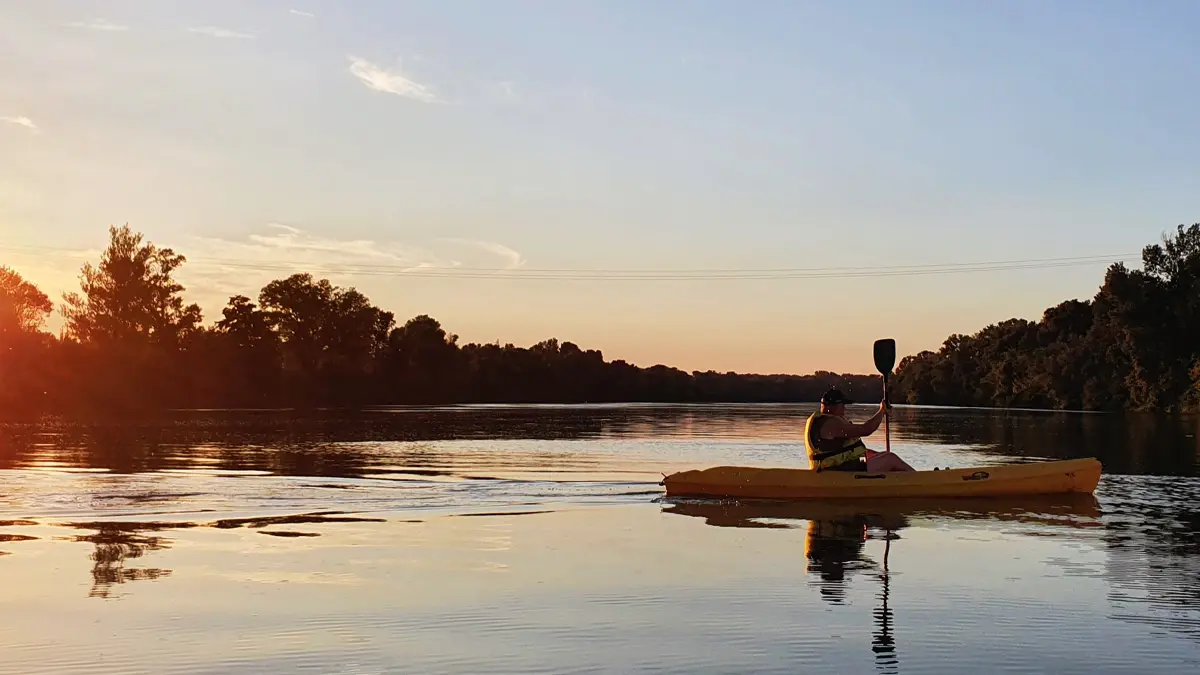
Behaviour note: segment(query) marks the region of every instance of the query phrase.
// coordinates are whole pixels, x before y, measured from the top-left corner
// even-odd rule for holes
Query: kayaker
[[[808,418],[805,428],[805,444],[810,463],[810,469],[817,470],[888,472],[895,471],[913,471],[914,469],[894,453],[871,451],[861,439],[876,432],[884,420],[889,403],[881,402],[878,412],[864,422],[855,424],[845,418],[846,405],[854,402],[846,397],[839,389],[832,388],[822,396],[819,410]]]

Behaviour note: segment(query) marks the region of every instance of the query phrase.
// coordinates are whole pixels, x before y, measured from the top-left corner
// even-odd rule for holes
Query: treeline
[[[1039,322],[1013,318],[990,326],[972,335],[951,335],[937,351],[926,351],[900,360],[894,382],[894,401],[922,404],[1101,410],[1171,410],[1200,409],[1200,223],[1180,227],[1160,243],[1142,249],[1143,270],[1130,270],[1122,263],[1111,264],[1097,293],[1090,301],[1068,300],[1046,310]]]
[[[125,226],[110,228],[110,241],[98,265],[84,264],[78,292],[67,293],[59,308],[66,322],[59,336],[44,330],[54,306],[47,295],[12,269],[0,266],[0,416],[52,413],[141,411],[170,408],[227,407],[289,407],[469,403],[685,402],[813,402],[830,386],[840,386],[853,396],[876,401],[881,395],[880,376],[818,372],[808,376],[689,372],[658,364],[645,369],[621,360],[605,361],[601,352],[551,338],[527,348],[496,344],[461,344],[434,319],[421,314],[398,326],[392,313],[375,306],[361,292],[301,273],[267,283],[256,297],[232,296],[218,319],[206,326],[199,306],[183,301],[184,288],[173,276],[186,259],[169,248],[159,248]]]

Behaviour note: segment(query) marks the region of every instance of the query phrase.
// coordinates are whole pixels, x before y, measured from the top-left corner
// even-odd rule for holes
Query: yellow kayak
[[[816,472],[806,469],[725,466],[679,472],[666,476],[662,482],[667,496],[718,497],[756,499],[803,499],[933,497],[984,497],[1081,493],[1090,494],[1097,488],[1102,468],[1101,463],[1093,458],[1020,464],[890,473],[822,471]]]

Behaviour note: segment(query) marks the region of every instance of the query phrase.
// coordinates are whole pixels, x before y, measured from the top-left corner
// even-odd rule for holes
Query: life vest
[[[864,458],[867,453],[867,448],[860,437],[825,439],[818,437],[819,423],[824,423],[824,418],[835,417],[824,413],[815,412],[808,419],[805,426],[804,439],[811,470],[819,471]]]

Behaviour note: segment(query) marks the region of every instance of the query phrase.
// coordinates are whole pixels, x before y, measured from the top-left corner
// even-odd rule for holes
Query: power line
[[[808,279],[912,276],[940,274],[1057,268],[1117,262],[1109,257],[1083,260],[1043,262],[1008,261],[1001,263],[966,265],[942,265],[866,268],[831,268],[721,272],[681,270],[651,270],[639,271],[593,270],[558,271],[523,269],[419,268],[386,268],[327,263],[305,265],[303,269],[315,273],[367,276],[399,276],[420,278],[559,280],[655,281]],[[301,263],[253,263],[238,261],[205,261],[217,267],[263,271],[296,272]]]
[[[628,281],[764,280],[883,277],[1061,268],[1140,260],[1140,253],[953,263],[867,266],[862,267],[666,269],[608,269],[433,267],[420,265],[317,262],[296,260],[254,261],[244,259],[198,256],[188,256],[189,263],[200,263],[222,268],[293,273],[302,270],[317,274],[332,274],[362,276],[401,276],[419,278],[442,278],[508,280],[595,280]],[[9,251],[37,251],[78,256],[80,252],[58,247],[11,247],[0,247]]]

